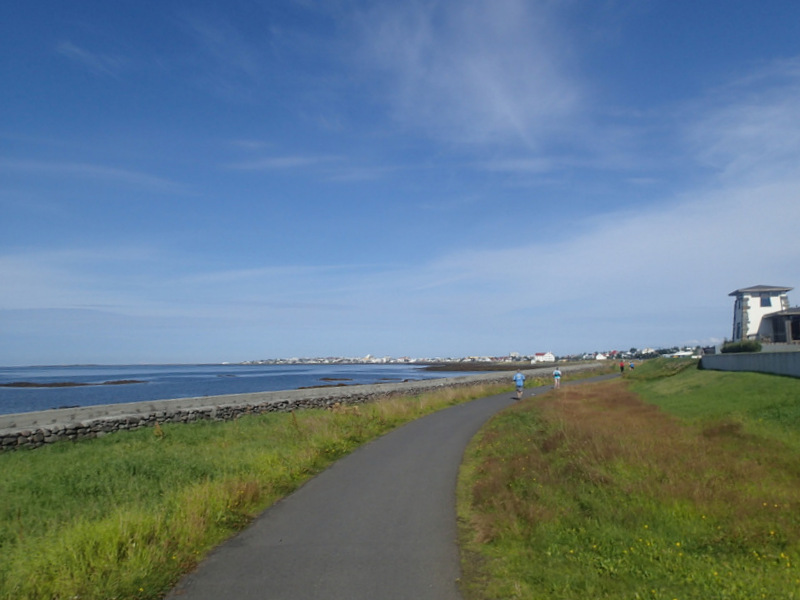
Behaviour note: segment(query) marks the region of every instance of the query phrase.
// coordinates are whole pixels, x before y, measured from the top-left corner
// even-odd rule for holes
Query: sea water
[[[465,374],[469,371],[457,373],[429,371],[418,365],[376,364],[311,364],[269,365],[168,365],[0,367],[0,384],[24,382],[38,385],[71,383],[83,385],[72,387],[8,387],[0,385],[0,414],[6,414],[37,411],[63,407],[83,406],[297,389],[305,387],[386,383],[438,378]],[[134,381],[137,383],[109,384],[120,381]]]

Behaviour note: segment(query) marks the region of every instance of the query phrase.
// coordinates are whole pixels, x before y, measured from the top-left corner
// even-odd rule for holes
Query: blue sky
[[[758,284],[800,286],[800,3],[648,0],[453,0],[396,2],[335,0],[70,2],[33,0],[0,7],[0,364],[210,362],[298,356],[464,356],[551,351],[562,354],[604,349],[715,343],[732,333],[732,290]]]

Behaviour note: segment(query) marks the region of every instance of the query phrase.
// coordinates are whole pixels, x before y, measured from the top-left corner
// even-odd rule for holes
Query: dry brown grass
[[[491,450],[477,469],[479,476],[473,490],[473,502],[482,509],[474,527],[479,541],[493,540],[499,532],[517,520],[534,525],[580,509],[592,518],[594,507],[562,501],[561,494],[571,494],[570,488],[592,489],[593,493],[618,498],[634,497],[679,506],[734,524],[741,523],[741,535],[758,536],[777,527],[800,536],[795,515],[800,509],[795,467],[780,458],[779,447],[744,434],[740,423],[726,421],[693,428],[641,401],[621,380],[597,385],[566,388],[541,398],[535,405],[539,416],[526,429],[526,438],[515,440],[523,449],[508,444],[508,432],[503,428],[490,429],[483,439],[482,447]],[[523,414],[531,410],[531,405],[521,404],[510,411]],[[494,452],[491,448],[506,443],[507,451]],[[620,510],[636,513],[635,505]]]
[[[718,385],[718,379],[699,376],[693,369],[668,378],[667,406],[680,406],[691,421],[668,414],[630,391],[626,381],[567,387],[519,404],[495,417],[469,447],[459,489],[459,512],[462,522],[463,590],[465,598],[572,600],[576,598],[629,598],[717,600],[750,600],[754,598],[797,598],[800,584],[800,466],[797,453],[791,385],[775,386],[774,398],[762,398],[764,384],[744,390]],[[778,415],[781,419],[768,422],[762,415]],[[779,409],[768,411],[777,400]]]

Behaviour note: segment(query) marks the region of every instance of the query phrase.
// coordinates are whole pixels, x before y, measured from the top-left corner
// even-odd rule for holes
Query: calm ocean
[[[0,384],[23,382],[41,384],[69,382],[94,385],[74,387],[0,387],[0,414],[27,412],[63,407],[84,406],[268,391],[286,390],[323,385],[384,383],[450,377],[467,373],[425,371],[423,367],[408,365],[147,365],[143,366],[55,366],[33,367],[0,367]],[[141,382],[118,385],[99,385],[107,382],[129,380]]]

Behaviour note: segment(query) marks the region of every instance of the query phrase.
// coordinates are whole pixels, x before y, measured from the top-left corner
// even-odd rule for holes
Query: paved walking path
[[[494,413],[514,403],[513,393],[505,393],[445,409],[410,423],[366,445],[331,466],[288,497],[266,510],[250,527],[212,552],[195,572],[185,577],[169,595],[168,600],[217,600],[230,597],[239,600],[460,600],[457,581],[460,574],[455,507],[455,493],[458,470],[468,442]],[[525,397],[547,391],[551,386],[526,391]]]

